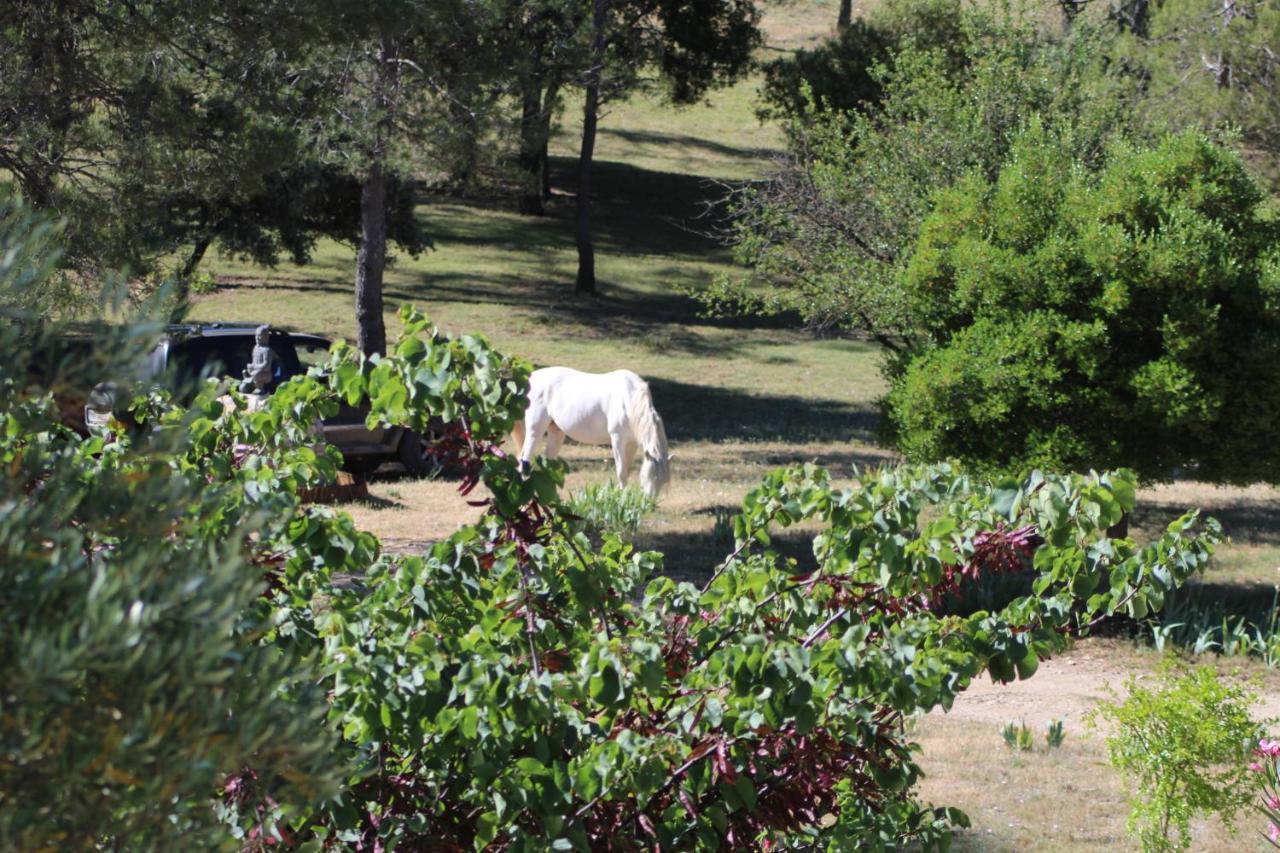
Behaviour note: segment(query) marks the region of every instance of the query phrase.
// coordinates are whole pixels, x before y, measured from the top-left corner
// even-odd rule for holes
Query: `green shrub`
[[[609,533],[622,537],[631,537],[636,533],[644,517],[656,508],[656,501],[634,486],[620,487],[611,481],[605,483],[588,485],[570,495],[565,504],[566,511],[580,519],[581,528],[595,539]]]
[[[980,5],[959,7],[960,37],[944,43],[949,51],[933,49],[905,35],[890,64],[874,75],[882,90],[878,103],[864,111],[806,107],[791,123],[787,164],[767,180],[752,182],[733,196],[735,255],[752,270],[750,278],[722,278],[698,295],[713,311],[765,313],[798,312],[810,326],[850,328],[872,335],[890,351],[926,339],[927,331],[912,314],[897,277],[911,256],[923,221],[933,207],[935,194],[971,173],[997,175],[1033,115],[1054,133],[1063,163],[1081,162],[1092,168],[1112,136],[1145,132],[1133,103],[1139,81],[1106,62],[1109,34],[1080,22],[1064,38],[1048,38],[1032,14]],[[958,9],[953,3],[924,1],[919,8]],[[899,7],[892,2],[878,9],[873,21]]]
[[[1103,701],[1092,721],[1107,721],[1115,730],[1106,738],[1110,763],[1124,774],[1131,788],[1128,828],[1146,852],[1185,849],[1190,846],[1190,820],[1196,816],[1217,813],[1230,829],[1239,810],[1249,805],[1253,795],[1245,760],[1261,733],[1261,726],[1250,718],[1249,709],[1257,697],[1243,686],[1223,682],[1210,666],[1184,670],[1168,659],[1162,666],[1154,685],[1147,687],[1131,676],[1126,682],[1127,696],[1123,701]],[[1176,829],[1177,839],[1169,836]]]
[[[884,408],[894,442],[911,459],[957,458],[980,469],[1133,467],[1143,478],[1165,478],[1181,467],[1214,481],[1280,480],[1280,455],[1273,452],[1271,412],[1280,409],[1280,312],[1274,298],[1280,283],[1280,228],[1263,210],[1264,195],[1237,155],[1194,133],[1171,137],[1152,147],[1114,145],[1096,176],[1064,156],[1056,133],[1036,125],[1021,137],[996,178],[975,173],[938,196],[901,281],[913,314],[928,332],[928,340],[899,357]]]

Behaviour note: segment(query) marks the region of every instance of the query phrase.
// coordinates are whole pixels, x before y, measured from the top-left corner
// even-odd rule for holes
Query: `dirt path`
[[[1058,718],[1078,721],[1102,699],[1108,698],[1108,688],[1123,695],[1125,679],[1131,674],[1149,678],[1158,660],[1155,654],[1135,650],[1131,644],[1123,641],[1099,639],[1083,641],[1065,654],[1043,662],[1032,679],[1005,684],[993,683],[987,675],[975,680],[944,716],[959,721],[1000,724],[1019,719],[1038,729]],[[1264,678],[1259,690],[1260,701],[1253,711],[1256,719],[1280,718],[1280,687],[1273,678]],[[1228,673],[1232,668],[1232,661],[1206,657],[1205,662],[1217,660]],[[1255,664],[1245,667],[1252,674],[1259,674],[1260,667]]]

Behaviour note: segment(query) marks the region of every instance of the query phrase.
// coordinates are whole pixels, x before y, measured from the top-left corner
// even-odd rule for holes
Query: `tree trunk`
[[[1232,84],[1232,68],[1230,59],[1224,53],[1219,53],[1217,60],[1217,66],[1215,70],[1215,82],[1219,88],[1230,88]],[[1235,0],[1222,0],[1222,27],[1224,32],[1229,26],[1236,15],[1236,5]]]
[[[598,82],[594,81],[586,86],[582,140],[579,160],[575,232],[579,263],[575,288],[575,292],[593,294],[597,292],[595,275],[594,252],[590,224],[591,169],[598,115]]]
[[[386,180],[383,163],[378,160],[371,166],[362,186],[361,201],[361,239],[358,254],[355,293],[356,301],[357,347],[367,355],[384,352],[386,340],[382,296],[386,251]]]
[[[544,203],[550,200],[552,196],[552,185],[550,173],[548,150],[548,142],[545,138],[541,146],[540,157],[540,172],[542,177],[541,194]]]
[[[519,213],[527,215],[542,215],[546,212],[543,203],[543,152],[546,145],[541,133],[542,123],[542,79],[540,74],[532,73],[522,83],[522,104],[520,128],[520,149],[517,162],[521,172],[521,190],[519,202]]]
[[[593,0],[593,19],[592,64],[587,76],[585,91],[583,128],[579,162],[575,232],[579,262],[575,290],[579,294],[597,294],[593,245],[590,224],[591,168],[598,121],[599,97],[605,52],[605,25],[609,0]]]
[[[1115,21],[1122,31],[1126,31],[1138,38],[1143,39],[1149,38],[1150,0],[1124,0],[1113,3],[1109,18]]]
[[[453,164],[451,179],[455,186],[464,191],[469,187],[477,170],[479,155],[479,130],[475,114],[468,104],[456,99],[452,99],[448,108],[452,125],[458,132],[458,152]]]
[[[380,42],[376,60],[372,94],[378,114],[372,143],[369,152],[369,165],[362,185],[361,200],[361,235],[357,259],[355,298],[358,347],[366,356],[385,352],[386,340],[382,293],[386,254],[386,144],[391,122],[390,106],[387,94],[390,75],[394,73],[393,65],[389,60],[389,39],[384,36]]]
[[[560,86],[558,76],[553,74],[544,94],[540,116],[540,138],[541,142],[540,157],[540,167],[542,179],[542,194],[544,202],[550,200],[552,192],[548,151],[552,120]]]
[[[190,295],[190,281],[203,257],[206,253],[215,235],[215,231],[211,229],[200,233],[193,245],[191,253],[175,277],[174,284],[174,294],[175,298],[174,317],[184,315],[188,307]]]
[[[215,235],[213,231],[209,230],[201,233],[193,245],[191,253],[179,273],[180,280],[185,284],[195,273]]]
[[[852,12],[852,0],[840,0],[837,23],[837,32],[844,32],[849,26],[851,22]]]
[[[1076,19],[1083,10],[1088,0],[1058,0],[1059,5],[1063,15],[1063,28],[1064,32],[1070,32]]]

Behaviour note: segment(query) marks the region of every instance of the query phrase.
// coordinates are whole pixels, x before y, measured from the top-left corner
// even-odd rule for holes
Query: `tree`
[[[996,177],[974,172],[936,197],[900,279],[908,310],[928,336],[895,359],[884,411],[896,445],[912,459],[957,458],[982,469],[1132,467],[1144,478],[1163,479],[1183,469],[1211,481],[1246,482],[1280,480],[1280,458],[1272,443],[1271,415],[1280,408],[1280,230],[1266,211],[1265,196],[1237,155],[1190,131],[1152,146],[1114,143],[1096,176],[1065,157],[1054,133],[1034,124],[1017,142]]]
[[[710,88],[732,82],[750,66],[752,50],[759,41],[758,9],[748,0],[697,0],[688,3],[675,0],[591,0],[588,53],[578,81],[584,90],[583,128],[578,167],[575,233],[579,262],[574,292],[591,295],[597,291],[591,229],[591,171],[600,105],[621,97],[643,82],[643,72],[655,65],[672,104],[690,104]]]
[[[1137,81],[1105,72],[1104,35],[1081,25],[1062,37],[1050,38],[1026,22],[969,10],[963,20],[964,44],[943,50],[921,50],[907,42],[875,78],[884,91],[881,102],[864,113],[814,105],[792,119],[787,163],[775,175],[742,188],[728,200],[735,217],[729,237],[738,259],[753,270],[748,278],[719,280],[701,296],[715,311],[766,313],[797,311],[811,328],[848,328],[874,337],[893,352],[921,334],[897,281],[898,270],[909,261],[920,223],[928,213],[933,193],[973,170],[995,175],[1030,116],[1036,115],[1060,140],[1064,159],[1096,163],[1107,139],[1118,132],[1143,133],[1135,108]]]
[[[151,270],[159,259],[181,251],[185,257],[176,268],[177,314],[184,310],[186,282],[214,243],[262,263],[274,264],[282,251],[303,262],[320,236],[351,240],[365,230],[382,251],[369,251],[360,266],[369,282],[384,255],[387,235],[413,254],[427,246],[413,216],[412,184],[384,166],[369,173],[380,177],[353,185],[348,178],[369,158],[333,149],[354,141],[350,126],[335,129],[334,115],[351,115],[351,103],[341,101],[359,75],[362,60],[376,60],[377,52],[350,55],[353,21],[321,0],[182,9],[162,2],[103,7],[74,0],[16,4],[0,10],[0,93],[0,165],[12,172],[29,199],[68,218],[68,265],[81,271],[125,264],[134,275]],[[379,118],[358,130],[372,140],[363,150],[378,152],[393,119],[382,102]],[[369,209],[390,210],[393,223],[362,227],[360,198],[368,189]],[[457,88],[471,82],[455,63],[439,73]],[[378,66],[388,81],[404,68],[398,56]],[[431,28],[441,46],[458,37],[455,27]],[[474,21],[437,5],[444,22]],[[455,58],[466,53],[460,48],[444,55]]]
[[[1162,664],[1153,688],[1131,675],[1126,680],[1127,697],[1101,702],[1090,723],[1106,722],[1111,732],[1106,739],[1109,762],[1127,778],[1131,811],[1126,827],[1145,853],[1163,853],[1191,848],[1191,819],[1216,814],[1233,832],[1236,815],[1251,804],[1252,793],[1245,761],[1248,747],[1262,735],[1262,725],[1251,718],[1250,709],[1258,700],[1250,686],[1223,681],[1210,665],[1181,670],[1167,658]],[[1176,828],[1177,838],[1169,837]]]
[[[857,109],[874,109],[882,97],[882,81],[888,70],[876,68],[891,64],[893,55],[909,43],[915,51],[942,50],[948,58],[949,74],[957,74],[968,64],[964,8],[953,0],[903,0],[878,6],[857,21],[839,28],[836,35],[814,48],[797,50],[794,55],[773,60],[764,65],[765,82],[759,114],[764,120],[803,121],[813,105],[841,113]]]
[[[573,80],[586,62],[584,54],[590,47],[585,35],[592,11],[579,0],[515,0],[514,21],[517,67],[517,85],[520,95],[521,114],[517,165],[521,175],[519,212],[529,215],[542,215],[545,211],[544,204],[550,193],[548,146],[553,118],[558,107],[562,89]]]
[[[1192,2],[1188,0],[1175,0],[1158,5],[1151,19],[1149,40],[1137,40],[1131,47],[1130,61],[1150,76],[1151,112],[1178,127],[1191,123],[1209,129],[1227,126],[1237,128],[1244,148],[1274,183],[1280,175],[1280,57],[1274,48],[1280,41],[1280,4],[1271,1],[1246,5],[1233,2]]]
[[[836,27],[838,33],[842,32],[850,26],[852,18],[853,5],[852,0],[840,0]]]
[[[81,270],[127,264],[134,273],[147,271],[158,258],[194,243],[193,259],[245,207],[264,192],[268,178],[293,165],[300,140],[292,121],[304,111],[312,93],[290,84],[289,63],[310,31],[287,4],[267,3],[223,9],[205,6],[180,9],[164,2],[106,5],[73,0],[33,3],[23,1],[0,9],[0,166],[10,172],[33,204],[58,213],[68,222],[67,264]],[[277,222],[258,222],[258,228],[275,229]]]
[[[495,4],[417,0],[382,0],[364,8],[360,16],[343,15],[321,7],[322,32],[312,62],[315,85],[327,93],[329,109],[313,140],[328,162],[338,163],[358,177],[361,186],[360,227],[355,279],[355,307],[358,347],[371,355],[385,350],[386,336],[382,295],[387,253],[388,190],[399,172],[438,157],[447,146],[444,134],[430,132],[449,125],[458,105],[449,87],[475,83],[470,74],[459,72],[459,55],[471,51],[472,57],[463,63],[468,68],[493,68],[503,43],[475,38],[476,33],[498,29],[492,18],[500,11]],[[464,137],[475,129],[465,123],[460,129]]]
[[[10,849],[101,846],[149,850],[183,844],[217,847],[225,838],[212,798],[249,764],[258,769],[258,793],[303,803],[331,797],[348,768],[332,750],[336,739],[322,727],[326,701],[304,659],[259,641],[272,626],[262,598],[274,543],[299,512],[296,500],[283,490],[245,490],[263,471],[249,458],[230,466],[232,441],[216,461],[207,446],[194,451],[189,412],[180,411],[136,444],[123,432],[83,438],[59,423],[53,391],[102,378],[84,374],[102,359],[110,375],[121,376],[153,342],[149,321],[100,331],[86,339],[89,355],[48,362],[66,330],[45,316],[40,283],[52,273],[52,231],[22,203],[0,201],[0,415],[0,461],[6,472],[0,491],[0,677],[5,685],[0,700],[0,845]],[[276,420],[243,430],[240,437],[282,450],[270,474],[287,481],[317,467],[304,427]],[[262,803],[241,789],[250,810]]]

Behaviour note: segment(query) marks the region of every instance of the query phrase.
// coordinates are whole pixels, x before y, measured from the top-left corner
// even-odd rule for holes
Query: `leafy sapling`
[[[1091,723],[1108,722],[1114,731],[1106,738],[1110,764],[1124,774],[1131,790],[1128,829],[1144,851],[1184,850],[1190,846],[1190,821],[1197,816],[1217,813],[1230,830],[1240,809],[1250,804],[1252,796],[1245,761],[1249,746],[1258,742],[1260,728],[1248,712],[1256,697],[1246,686],[1222,680],[1210,666],[1187,670],[1168,660],[1159,670],[1153,686],[1145,686],[1132,676],[1126,681],[1127,695],[1123,700],[1103,701],[1091,718]]]

